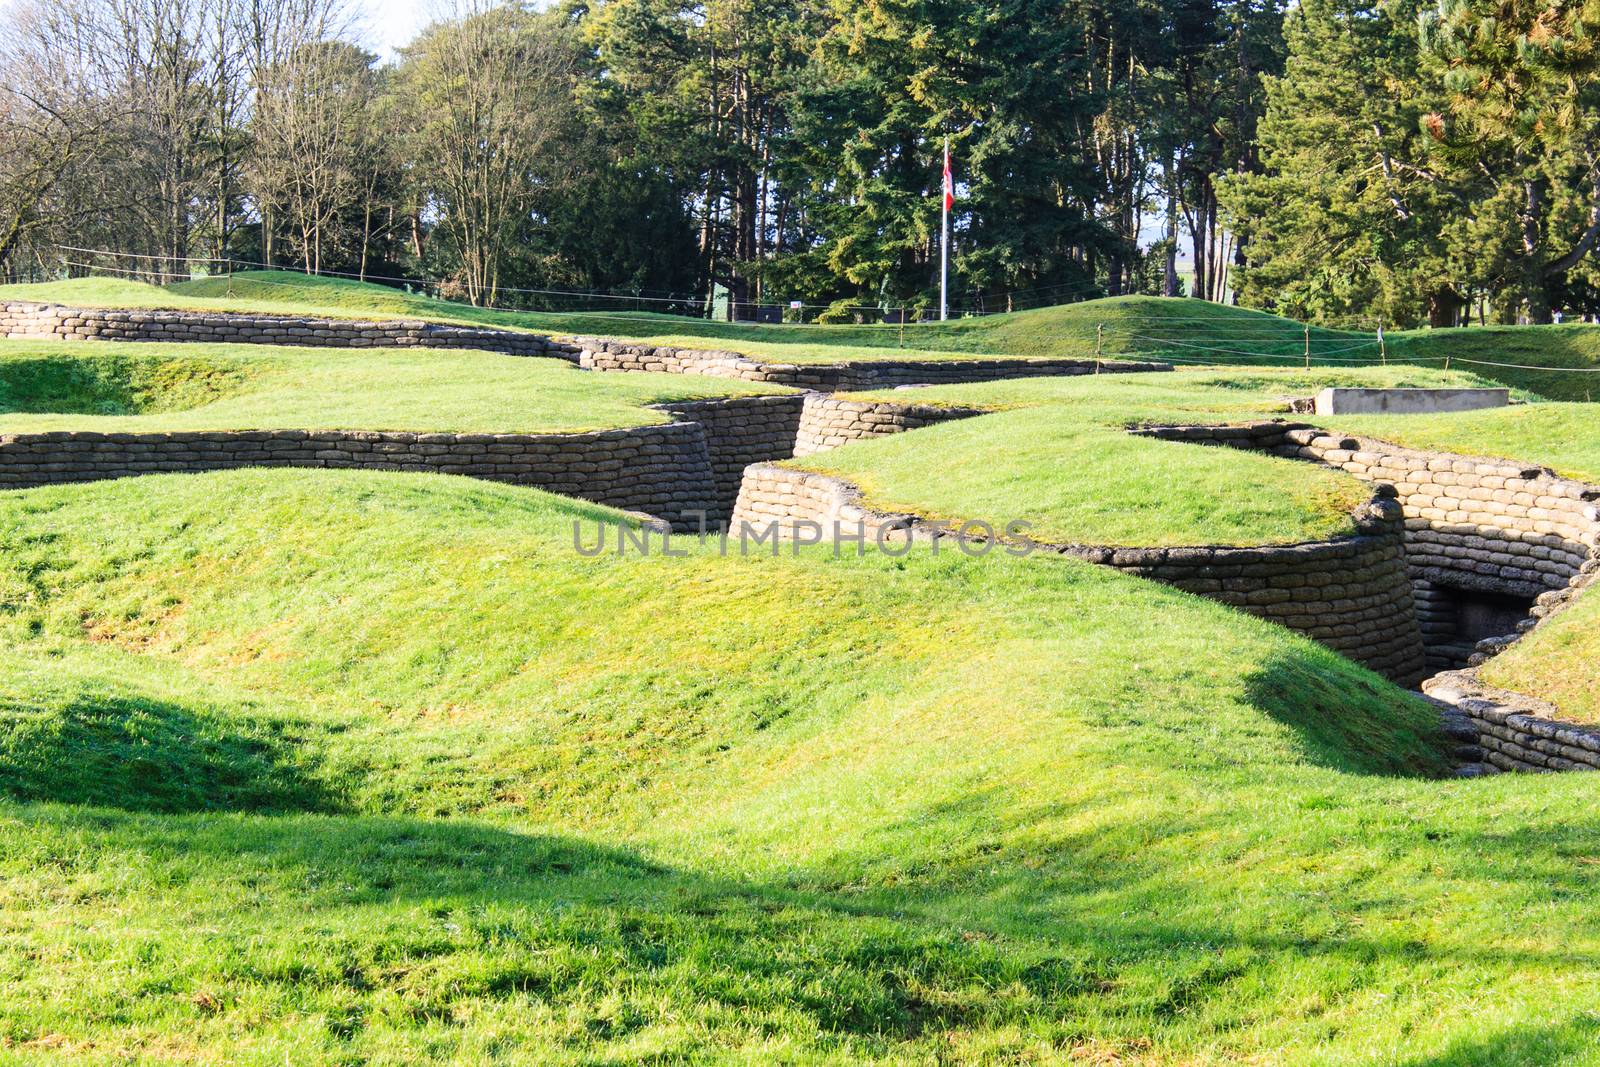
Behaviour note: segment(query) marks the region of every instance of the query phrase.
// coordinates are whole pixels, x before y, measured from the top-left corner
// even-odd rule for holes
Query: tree
[[[531,211],[537,190],[569,176],[561,158],[550,151],[574,116],[575,43],[557,16],[530,13],[512,5],[471,12],[457,20],[432,26],[407,50],[396,80],[400,114],[409,132],[410,154],[442,231],[448,236],[465,295],[475,304],[494,303],[516,236]]]
[[[1241,302],[1327,323],[1377,317],[1392,323],[1413,324],[1425,313],[1436,323],[1452,324],[1463,299],[1445,236],[1450,219],[1462,210],[1461,193],[1435,167],[1424,120],[1437,98],[1438,82],[1425,70],[1415,28],[1420,0],[1375,4],[1362,0],[1304,0],[1286,21],[1288,56],[1283,76],[1266,78],[1266,110],[1257,135],[1264,172],[1232,174],[1220,184],[1219,197],[1227,224],[1249,242],[1247,262],[1235,281]]]
[[[1227,175],[1245,175],[1259,171],[1258,124],[1266,108],[1266,79],[1284,71],[1283,0],[1177,0],[1173,8],[1173,39],[1176,45],[1171,68],[1176,91],[1164,110],[1179,132],[1173,169],[1174,193],[1187,229],[1193,239],[1195,296],[1222,302],[1229,287],[1229,258],[1239,261],[1249,236],[1223,226],[1217,184]]]
[[[253,168],[261,198],[291,223],[294,242],[305,270],[315,273],[323,269],[325,254],[347,235],[339,232],[339,224],[354,203],[371,203],[384,134],[374,123],[378,87],[374,55],[339,41],[320,41],[304,45],[258,74],[258,89],[251,131],[254,139]]]
[[[795,151],[815,190],[827,196],[811,210],[822,256],[833,274],[850,284],[863,301],[900,305],[931,301],[937,280],[940,168],[943,138],[951,135],[961,191],[952,237],[952,272],[980,300],[986,291],[1055,287],[1080,288],[1093,280],[1090,255],[1110,242],[1108,230],[1088,217],[1097,181],[1084,137],[1096,103],[1081,87],[1087,82],[1082,27],[1064,6],[1039,0],[1011,0],[1000,8],[973,2],[939,4],[918,0],[858,4],[837,0],[831,12],[836,23],[820,44],[812,80],[797,105]]]
[[[821,30],[820,10],[808,0],[610,0],[584,23],[603,77],[590,82],[585,96],[592,108],[635,131],[641,160],[674,185],[696,216],[702,270],[706,279],[727,286],[737,304],[759,298],[766,261],[781,253],[792,199],[777,175],[790,128],[792,96],[804,65],[804,50]]]
[[[1100,218],[1113,237],[1105,247],[1106,293],[1121,295],[1135,270],[1141,216],[1147,199],[1152,141],[1147,136],[1155,72],[1165,58],[1168,46],[1161,3],[1145,0],[1117,5],[1091,0],[1073,7],[1073,21],[1080,29],[1083,42],[1074,49],[1081,52],[1079,96],[1097,109],[1087,127],[1086,148],[1092,155],[1097,188],[1084,206],[1089,215]]]
[[[1510,319],[1523,304],[1533,322],[1549,322],[1553,293],[1567,273],[1589,256],[1600,239],[1600,16],[1600,1],[1550,3],[1527,0],[1445,0],[1420,22],[1426,57],[1448,91],[1444,109],[1429,116],[1429,129],[1459,184],[1479,183],[1478,207],[1457,234],[1460,240],[1481,243],[1499,270],[1480,280],[1501,293],[1502,317]]]
[[[110,129],[120,117],[115,108],[95,95],[92,72],[83,53],[84,40],[77,24],[52,17],[56,13],[36,3],[17,8],[0,48],[0,269],[10,270],[15,256],[37,235],[46,235],[79,217],[85,203],[69,194],[72,175],[88,158],[111,147]]]

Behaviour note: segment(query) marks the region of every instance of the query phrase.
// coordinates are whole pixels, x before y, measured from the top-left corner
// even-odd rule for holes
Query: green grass
[[[1443,366],[1448,355],[1453,366],[1466,369],[1505,384],[1557,400],[1587,402],[1600,398],[1600,326],[1585,323],[1536,326],[1502,326],[1410,331],[1391,335],[1391,352],[1396,358],[1416,360],[1430,366]],[[1485,363],[1514,364],[1522,367],[1493,367]],[[1526,367],[1568,368],[1564,370],[1531,370]]]
[[[1070,560],[790,553],[734,559],[689,541],[687,556],[581,558],[572,531],[616,513],[544,493],[439,476],[259,469],[0,493],[0,1061],[302,1063],[1030,1062],[1483,1065],[1600,1063],[1599,800],[1587,775],[1449,780],[1432,708],[1310,641],[1211,602]],[[883,491],[968,517],[1042,517],[1076,540],[1288,540],[1339,531],[1362,488],[1349,478],[1264,457],[1126,438],[1130,423],[1253,419],[1324,384],[1470,384],[1467,375],[1391,369],[1317,374],[1254,370],[1009,382],[882,393],[894,399],[994,406],[999,413],[843,449],[813,462],[854,464]],[[574,429],[658,420],[643,403],[748,387],[677,376],[585,375],[552,361],[460,353],[14,343],[0,349],[0,429],[295,426],[479,430]],[[1586,471],[1595,459],[1582,407],[1531,405],[1471,419],[1384,420],[1380,436],[1447,441]],[[1593,703],[1594,608],[1585,601],[1495,662],[1490,680]]]
[[[280,272],[257,272],[226,278],[214,278],[163,286],[117,278],[85,277],[52,282],[0,286],[0,300],[42,302],[102,308],[143,308],[173,310],[233,310],[265,314],[310,315],[349,319],[413,318],[467,325],[490,325],[515,329],[527,327],[520,316],[441,301],[374,284]]]
[[[1334,417],[1313,419],[1346,432],[1371,436],[1420,449],[1448,451],[1471,455],[1503,457],[1551,467],[1559,473],[1576,479],[1600,482],[1600,421],[1589,404],[1568,402],[1518,405],[1500,409],[1433,415]]]
[[[910,511],[944,520],[984,520],[1000,528],[1015,519],[1030,522],[1029,536],[1048,541],[1139,546],[1292,543],[1351,533],[1351,510],[1372,491],[1350,475],[1260,454],[1130,437],[1127,427],[1157,423],[1217,423],[1283,416],[1283,397],[1311,394],[1327,384],[1469,383],[1470,379],[1405,368],[1363,372],[1187,371],[1152,377],[1107,375],[1060,379],[1034,379],[857,394],[879,400],[1005,408],[1010,410],[844,447],[793,461],[791,465],[841,476],[861,487],[867,502],[888,511]]]
[[[678,399],[784,392],[780,387],[681,375],[587,373],[559,360],[428,349],[365,351],[257,346],[0,341],[0,434],[72,429],[110,432],[287,428],[479,432],[566,432],[666,422],[672,417],[644,405]]]
[[[1600,1027],[1590,994],[1600,969],[1592,902],[1600,884],[1600,804],[1583,775],[1440,782],[1430,708],[1308,641],[1208,602],[1069,560],[849,557],[580,559],[568,524],[601,509],[465,480],[331,472],[258,471],[116,482],[0,495],[0,784],[0,1042],[9,1058],[264,1063],[763,1061],[1550,1064],[1600,1060]]]
[[[1381,347],[1375,333],[1311,327],[1270,314],[1186,299],[1117,297],[1001,315],[906,325],[760,325],[717,323],[677,316],[622,310],[556,313],[498,311],[441,301],[379,285],[275,271],[260,271],[158,287],[121,279],[93,278],[0,287],[0,300],[32,300],[96,306],[234,310],[350,318],[416,318],[469,325],[485,325],[566,335],[598,335],[680,347],[725,349],[772,361],[807,363],[903,358],[936,359],[994,356],[1160,358],[1182,365],[1294,366],[1309,349],[1314,365],[1340,370],[1388,359],[1443,370],[1447,355],[1455,367],[1553,400],[1592,401],[1600,372],[1600,327],[1578,324],[1390,332]],[[1519,364],[1547,370],[1489,366],[1485,363]]]
[[[1051,356],[1092,358],[1098,347],[1110,358],[1161,352],[1180,360],[1207,361],[1218,355],[1230,362],[1280,362],[1303,351],[1303,326],[1271,315],[1196,301],[1135,297],[1115,298],[1005,315],[906,325],[764,325],[717,323],[680,316],[628,311],[557,313],[499,311],[436,300],[385,286],[282,272],[253,272],[159,287],[120,279],[94,278],[0,287],[0,300],[29,300],[93,306],[245,311],[352,318],[409,317],[462,324],[499,326],[570,335],[599,335],[686,347],[727,349],[766,359],[805,363],[904,358],[969,358],[987,356]],[[1367,336],[1312,329],[1312,349],[1341,355],[1352,345],[1372,347]],[[1237,350],[1210,353],[1216,346]]]
[[[1600,676],[1595,669],[1600,660],[1600,600],[1587,590],[1569,609],[1546,622],[1482,668],[1479,675],[1490,684],[1525,693],[1553,702],[1560,710],[1562,718],[1594,724],[1600,722]]]
[[[0,412],[93,415],[163,414],[207,405],[245,392],[259,365],[249,358],[227,361],[213,358],[209,349],[138,346],[128,349],[90,351],[79,346],[0,342]]]

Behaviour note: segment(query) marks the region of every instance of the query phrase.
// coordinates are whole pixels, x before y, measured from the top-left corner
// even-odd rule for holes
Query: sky
[[[441,5],[435,0],[354,0],[354,6],[360,16],[368,45],[385,59],[392,58],[396,49],[410,42],[430,20],[430,14]]]
[[[386,59],[393,58],[395,51],[411,41],[428,22],[433,11],[451,6],[446,0],[351,0],[352,7],[360,22],[365,44]],[[15,0],[0,0],[0,14],[12,6]]]

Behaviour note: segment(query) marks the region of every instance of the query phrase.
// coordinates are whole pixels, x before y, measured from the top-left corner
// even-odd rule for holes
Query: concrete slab
[[[1425,414],[1476,410],[1507,406],[1509,402],[1509,390],[1501,388],[1476,389],[1374,388],[1327,388],[1315,397],[1315,414],[1320,415],[1361,414]]]

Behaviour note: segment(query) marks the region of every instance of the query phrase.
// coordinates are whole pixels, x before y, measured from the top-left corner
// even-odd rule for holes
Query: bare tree
[[[380,136],[372,120],[378,82],[372,65],[377,58],[348,43],[320,41],[305,45],[258,74],[258,90],[252,128],[255,140],[254,164],[262,189],[270,189],[274,206],[293,225],[293,240],[306,271],[319,272],[340,220],[350,206],[369,194],[375,143]]]
[[[541,188],[558,180],[564,168],[552,149],[572,117],[572,90],[575,73],[574,49],[556,19],[509,5],[469,11],[460,19],[431,26],[406,53],[397,83],[406,125],[412,136],[411,156],[420,171],[440,227],[450,236],[460,257],[462,286],[473,304],[493,303],[510,249]]]
[[[14,256],[32,240],[78,218],[86,207],[80,199],[64,194],[76,168],[111,145],[111,128],[121,116],[96,85],[93,65],[88,54],[85,24],[75,15],[38,2],[11,8],[0,41],[0,268],[9,268]]]
[[[240,77],[234,84],[242,89],[242,108],[248,118],[247,158],[241,178],[259,219],[263,255],[269,264],[276,262],[275,246],[290,173],[289,161],[273,154],[273,147],[253,143],[263,132],[257,121],[258,111],[283,107],[277,100],[285,90],[285,69],[293,57],[312,44],[347,39],[353,32],[353,17],[346,0],[216,0],[232,5],[235,42],[238,48]]]

